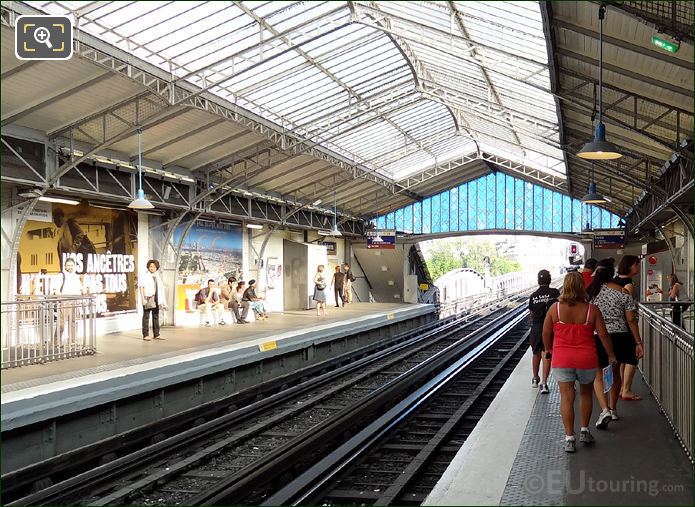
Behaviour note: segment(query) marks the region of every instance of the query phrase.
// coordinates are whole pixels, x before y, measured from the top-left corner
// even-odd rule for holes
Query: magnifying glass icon
[[[38,27],[34,32],[34,38],[37,43],[41,44],[45,44],[50,50],[52,47],[50,40],[50,33],[48,29],[44,27]]]

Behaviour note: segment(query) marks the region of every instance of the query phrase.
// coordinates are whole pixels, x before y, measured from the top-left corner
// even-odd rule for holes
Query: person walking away
[[[636,304],[633,298],[624,292],[622,287],[615,283],[613,266],[609,261],[601,260],[595,271],[594,280],[587,290],[589,300],[601,310],[604,320],[618,363],[636,365],[639,358],[643,356],[643,347],[637,323]],[[612,421],[618,420],[617,403],[619,397],[624,400],[641,400],[639,396],[625,389],[620,367],[616,365],[613,369],[613,385],[609,394],[608,407]],[[600,364],[608,364],[605,351],[597,345]],[[603,381],[597,377],[597,391],[603,391]],[[597,425],[605,415],[606,410],[602,411]]]
[[[624,255],[618,266],[617,273],[613,281],[622,287],[624,291],[634,299],[636,299],[636,288],[633,282],[633,277],[639,273],[640,263],[639,257],[632,255]],[[642,398],[632,394],[631,386],[636,370],[636,364],[626,363],[621,363],[620,372],[623,383],[620,394],[622,399],[624,391],[636,397],[626,399],[633,399],[638,400]]]
[[[592,280],[592,276],[598,262],[595,258],[590,258],[586,260],[584,267],[581,272],[583,278],[584,286],[585,288],[589,286]]]
[[[673,301],[676,302],[682,299],[681,293],[682,286],[676,274],[674,273],[668,275],[669,287],[669,301]],[[672,307],[672,322],[677,326],[683,328],[682,317],[682,308],[680,304],[674,304]]]
[[[243,295],[242,300],[248,303],[253,310],[257,320],[264,320],[268,318],[268,316],[264,305],[263,298],[256,295],[255,288],[256,280],[253,279],[249,281],[249,287],[244,291]]]
[[[590,445],[595,441],[588,428],[590,421],[593,402],[592,388],[598,365],[598,359],[593,336],[595,330],[607,352],[611,364],[616,363],[610,339],[606,330],[600,310],[594,305],[586,302],[586,295],[581,274],[575,271],[566,275],[563,285],[563,292],[547,313],[543,329],[543,338],[546,354],[551,356],[553,375],[559,385],[561,404],[561,414],[565,432],[564,451],[573,454],[576,450],[574,423],[575,380],[580,383],[580,443]]]
[[[344,264],[344,289],[343,298],[344,304],[350,304],[352,301],[352,284],[356,279],[353,273],[349,264]]]
[[[344,289],[344,282],[345,276],[342,272],[340,266],[336,266],[331,282],[331,286],[334,290],[335,302],[335,307],[340,307],[339,298],[344,308],[344,301],[343,297]]]
[[[143,340],[147,341],[151,340],[149,336],[149,322],[151,314],[154,339],[159,340],[165,340],[160,336],[159,313],[160,308],[166,309],[165,297],[163,283],[159,270],[160,264],[158,260],[150,259],[146,265],[147,271],[140,278],[140,287],[141,299],[143,307],[142,328]]]
[[[325,292],[326,286],[326,278],[324,274],[324,265],[318,265],[316,273],[313,280],[314,284],[314,292],[312,298],[316,302],[317,316],[321,316],[322,315],[327,316],[325,305],[326,305],[326,296]]]
[[[543,269],[538,272],[538,282],[539,288],[530,296],[528,305],[529,311],[529,315],[532,324],[529,339],[533,355],[533,360],[532,367],[533,371],[532,388],[541,388],[540,392],[547,395],[549,392],[547,381],[550,371],[550,359],[542,359],[543,364],[542,379],[539,376],[539,371],[544,349],[542,333],[545,318],[549,307],[556,302],[560,294],[559,290],[550,287],[551,280],[551,276],[548,270]]]
[[[221,315],[223,307],[219,294],[215,289],[215,282],[212,278],[207,281],[207,286],[199,290],[196,296],[196,300],[200,312],[205,312],[205,326],[210,328],[211,324],[210,322],[214,311],[214,318],[221,325],[225,325],[224,319]]]

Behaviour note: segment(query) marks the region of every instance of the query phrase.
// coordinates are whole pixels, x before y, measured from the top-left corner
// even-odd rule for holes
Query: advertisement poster
[[[189,309],[196,293],[209,279],[213,279],[219,285],[226,283],[227,278],[234,277],[240,280],[242,276],[242,230],[240,225],[234,224],[216,224],[212,222],[199,221],[191,226],[181,248],[177,284],[177,309],[182,310]],[[174,244],[178,244],[185,229],[185,225],[181,225],[174,231]]]
[[[378,231],[367,231],[367,249],[395,249],[396,239],[396,230],[380,230]]]
[[[96,294],[97,317],[101,317],[136,311],[136,280],[137,214],[127,210],[98,208],[83,204],[78,205],[52,204],[45,212],[50,213],[50,221],[40,220],[28,220],[22,232],[17,256],[18,282],[18,294],[28,296],[70,294],[68,295]]]
[[[277,257],[269,257],[266,261],[266,289],[270,290],[275,289],[278,283],[282,278],[282,265],[279,261]]]

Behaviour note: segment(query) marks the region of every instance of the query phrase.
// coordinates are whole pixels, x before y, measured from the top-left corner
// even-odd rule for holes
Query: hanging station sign
[[[396,230],[375,230],[373,231],[367,231],[367,249],[395,249],[396,239]]]
[[[593,239],[593,247],[597,249],[620,249],[624,248],[625,240],[625,231],[621,229],[610,230],[612,229],[608,229],[604,230],[596,230]]]

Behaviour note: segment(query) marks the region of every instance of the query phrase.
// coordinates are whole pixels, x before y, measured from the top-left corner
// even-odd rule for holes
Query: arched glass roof
[[[338,2],[240,1],[236,2],[164,1],[142,2],[119,1],[51,2],[27,2],[47,13],[73,15],[77,27],[168,72],[176,81],[187,81],[251,111],[306,139],[306,143],[326,148],[396,182],[463,155],[485,152],[564,179],[567,170],[560,144],[556,105],[550,89],[547,49],[539,5],[535,2]]]

